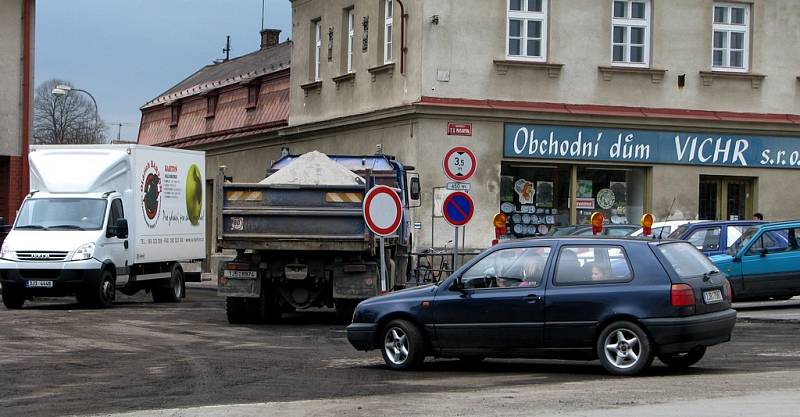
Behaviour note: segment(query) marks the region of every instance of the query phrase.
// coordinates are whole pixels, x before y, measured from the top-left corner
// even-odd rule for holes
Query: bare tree
[[[80,144],[107,143],[106,131],[108,127],[96,113],[95,104],[86,94],[78,91],[73,91],[68,94],[59,96],[52,93],[54,88],[59,85],[72,85],[68,82],[56,79],[51,79],[40,84],[35,90],[34,107],[34,144]]]

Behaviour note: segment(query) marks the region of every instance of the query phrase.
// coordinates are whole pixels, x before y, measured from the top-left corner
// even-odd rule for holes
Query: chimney
[[[265,29],[260,31],[261,37],[261,50],[277,45],[279,42],[279,37],[281,30],[277,29]]]

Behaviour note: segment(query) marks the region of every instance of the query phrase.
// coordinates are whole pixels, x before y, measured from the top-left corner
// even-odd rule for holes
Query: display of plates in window
[[[520,224],[516,224],[513,229],[515,234],[520,235],[525,233],[525,226],[524,226]]]
[[[555,223],[555,216],[551,215],[547,215],[545,218],[545,223],[551,225]]]
[[[510,214],[514,212],[516,207],[513,203],[509,202],[505,202],[501,204],[500,208],[502,212],[506,214]]]
[[[532,235],[536,234],[537,228],[537,226],[535,225],[531,225],[527,226],[527,234]]]
[[[522,218],[522,223],[527,225],[531,223],[531,215],[527,213],[523,214],[522,213],[521,220]]]
[[[531,215],[531,223],[536,224],[538,224],[541,220],[540,216],[536,215]]]
[[[512,222],[515,223],[521,223],[521,215],[522,214],[516,213],[512,215]]]
[[[538,226],[538,231],[540,234],[545,235],[549,230],[548,226],[543,224],[542,224]]]

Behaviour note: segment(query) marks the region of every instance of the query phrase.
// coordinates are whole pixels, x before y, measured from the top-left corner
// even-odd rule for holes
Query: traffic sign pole
[[[381,276],[381,292],[386,292],[388,287],[387,278],[385,256],[385,241],[384,243],[385,238],[381,235],[379,239],[380,245],[380,260],[381,266],[380,270]]]
[[[459,228],[457,225],[455,228],[454,226],[455,232],[454,241],[453,262],[453,271],[454,271],[458,268],[458,264],[459,242]]]

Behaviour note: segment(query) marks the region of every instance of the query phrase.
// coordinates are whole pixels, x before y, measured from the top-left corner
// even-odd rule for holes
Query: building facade
[[[31,124],[33,65],[33,48],[35,0],[18,0],[0,2],[0,54],[5,58],[0,61],[0,133],[0,217],[6,223],[11,223],[24,196],[28,191],[27,168],[27,150],[31,129]]]
[[[436,216],[446,178],[441,162],[448,149],[461,145],[472,148],[478,161],[470,192],[476,204],[475,216],[466,229],[466,246],[484,248],[494,236],[492,216],[501,210],[509,214],[508,234],[517,237],[537,235],[561,224],[586,223],[592,211],[602,211],[609,223],[638,223],[642,213],[653,212],[657,219],[745,219],[760,210],[769,219],[799,218],[798,199],[783,186],[798,177],[800,162],[800,55],[791,47],[800,37],[800,16],[791,0],[728,2],[708,0],[569,0],[294,0],[290,127],[281,131],[281,146],[295,153],[313,149],[339,153],[373,152],[377,146],[420,171],[426,198],[415,214],[418,230],[416,247],[443,246],[452,238],[452,229]]]

